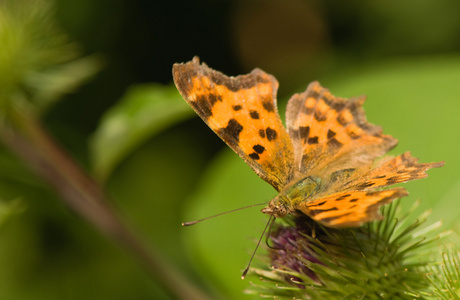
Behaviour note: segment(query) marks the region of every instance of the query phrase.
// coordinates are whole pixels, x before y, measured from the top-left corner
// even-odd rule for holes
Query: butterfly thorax
[[[269,202],[268,206],[261,210],[263,213],[272,215],[275,217],[283,217],[293,212],[298,204],[304,201],[306,201],[319,191],[321,187],[321,179],[317,177],[307,176],[289,185],[285,188],[273,199]]]

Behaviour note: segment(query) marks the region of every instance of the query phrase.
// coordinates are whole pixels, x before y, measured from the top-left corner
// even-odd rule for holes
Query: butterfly
[[[286,113],[286,130],[277,111],[276,96],[278,82],[274,77],[257,68],[247,75],[230,77],[212,69],[195,57],[192,61],[173,65],[174,82],[181,95],[211,129],[249,165],[259,177],[272,185],[278,193],[261,212],[276,218],[300,212],[325,226],[337,228],[356,227],[373,220],[380,219],[379,207],[409,194],[403,187],[383,188],[396,184],[426,177],[428,169],[441,167],[445,162],[421,163],[408,152],[395,157],[387,156],[380,158],[397,145],[397,139],[383,133],[380,127],[367,122],[363,108],[365,96],[347,99],[336,97],[317,82],[310,83],[305,92],[293,95],[288,102]]]

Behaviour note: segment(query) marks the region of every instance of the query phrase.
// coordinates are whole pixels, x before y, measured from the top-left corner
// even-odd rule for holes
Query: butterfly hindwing
[[[390,186],[396,184],[424,178],[429,175],[425,172],[429,169],[442,167],[445,162],[429,163],[418,163],[418,159],[411,156],[410,151],[396,157],[386,159],[377,166],[366,173],[360,174],[355,180],[343,182],[343,185],[339,188],[342,190],[356,190],[354,189],[366,190],[380,188]]]
[[[180,93],[189,104],[214,132],[220,136],[235,152],[239,154],[254,171],[263,179],[271,184],[279,191],[289,182],[293,172],[293,150],[290,138],[283,126],[277,110],[276,101],[276,95],[278,83],[274,77],[258,69],[253,70],[250,74],[230,77],[211,69],[204,64],[200,64],[199,60],[196,56],[192,61],[184,64],[175,64],[173,68],[174,81]]]
[[[310,217],[326,226],[339,228],[348,227],[356,227],[370,221],[375,220],[380,218],[379,209],[380,206],[389,203],[395,199],[407,196],[407,191],[403,188],[393,188],[393,189],[370,191],[343,191],[332,194],[331,195],[310,201],[300,203],[297,208]]]
[[[287,128],[293,142],[296,168],[300,173],[307,174],[324,175],[338,169],[356,167],[371,163],[374,159],[383,155],[397,144],[397,140],[388,135],[383,135],[380,127],[367,122],[362,106],[365,97],[347,99],[335,97],[317,82],[312,82],[304,93],[293,95],[289,101],[286,114]]]
[[[317,221],[329,227],[349,227],[358,226],[366,222],[379,218],[379,213],[378,209],[381,205],[389,203],[395,199],[403,197],[408,195],[405,189],[401,187],[384,190],[381,189],[395,184],[428,177],[426,171],[431,168],[437,168],[443,166],[445,162],[431,163],[418,163],[418,159],[411,156],[409,151],[399,156],[393,158],[389,157],[379,163],[376,167],[372,168],[366,166],[356,169],[346,169],[336,172],[332,177],[338,177],[334,180],[329,181],[331,184],[321,193],[315,195],[313,200],[300,203],[298,209]]]

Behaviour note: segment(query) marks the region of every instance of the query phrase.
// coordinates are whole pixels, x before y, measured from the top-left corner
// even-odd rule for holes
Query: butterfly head
[[[284,198],[286,197],[282,195],[278,195],[273,199],[269,202],[268,206],[267,206],[260,211],[263,213],[268,214],[278,218],[280,217],[284,217],[285,216],[291,212],[288,205],[287,204],[287,199]]]

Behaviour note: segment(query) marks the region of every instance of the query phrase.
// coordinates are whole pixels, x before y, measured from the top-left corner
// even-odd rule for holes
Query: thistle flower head
[[[271,270],[254,268],[252,272],[260,276],[260,283],[251,282],[251,287],[247,292],[269,298],[281,299],[413,299],[427,294],[429,284],[425,279],[424,267],[427,261],[427,247],[433,239],[427,238],[439,224],[420,229],[421,224],[426,216],[422,216],[420,221],[410,223],[406,221],[407,215],[399,219],[394,218],[396,205],[390,205],[384,209],[385,220],[377,221],[358,228],[342,229],[325,228],[306,217],[294,218],[270,233],[270,239],[273,245],[269,252]]]
[[[274,268],[288,269],[298,273],[306,275],[315,281],[317,279],[315,273],[307,267],[305,261],[316,263],[321,263],[314,255],[310,254],[308,243],[306,243],[305,238],[301,232],[301,228],[297,227],[281,227],[271,235],[271,240],[273,243],[273,248],[269,250],[269,255]],[[299,277],[293,279],[293,281],[301,281]],[[298,286],[303,288],[303,284]],[[289,280],[288,275],[285,279]]]
[[[460,299],[460,256],[457,248],[455,250],[442,253],[442,262],[434,266],[427,267],[428,272],[427,275],[427,280],[432,286],[431,290],[432,290],[431,296],[434,296],[438,299],[446,300],[451,299]]]

